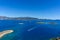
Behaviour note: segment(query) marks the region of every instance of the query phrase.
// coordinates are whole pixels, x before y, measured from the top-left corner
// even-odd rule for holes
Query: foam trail
[[[33,27],[29,29],[26,31],[31,31],[37,28],[38,27]]]

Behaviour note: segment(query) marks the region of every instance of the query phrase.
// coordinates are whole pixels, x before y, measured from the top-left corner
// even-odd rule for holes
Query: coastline
[[[3,36],[11,33],[15,31],[12,30],[7,30],[0,32],[0,38],[4,37]]]

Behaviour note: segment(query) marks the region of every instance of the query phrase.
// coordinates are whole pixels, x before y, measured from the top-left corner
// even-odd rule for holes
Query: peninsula
[[[0,38],[1,38],[5,35],[13,32],[13,30],[6,30],[1,32],[0,33]]]

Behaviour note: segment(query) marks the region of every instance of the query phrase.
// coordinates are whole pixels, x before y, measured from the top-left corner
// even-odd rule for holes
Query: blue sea
[[[0,37],[0,40],[50,40],[52,38],[60,37],[60,21],[58,20],[41,20],[43,21],[39,20],[0,20],[0,32],[4,31],[5,30],[14,30],[14,32],[9,34],[4,35],[1,39]],[[56,25],[48,24],[39,24],[36,22],[41,22],[39,21],[44,22],[48,22],[46,23],[52,22],[56,22],[57,24]]]

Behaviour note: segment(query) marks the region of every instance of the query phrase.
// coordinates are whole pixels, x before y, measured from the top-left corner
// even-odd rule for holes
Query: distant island
[[[53,20],[51,19],[42,19],[44,18],[41,19],[33,17],[10,17],[4,16],[0,16],[0,20]],[[59,20],[58,19],[58,21],[59,21]]]
[[[37,20],[39,18],[29,17],[12,17],[0,16],[0,20]]]

